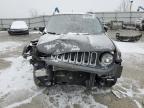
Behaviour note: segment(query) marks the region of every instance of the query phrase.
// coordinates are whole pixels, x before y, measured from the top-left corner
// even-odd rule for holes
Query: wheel
[[[8,33],[11,37],[13,34],[9,31],[8,32]]]
[[[28,30],[25,34],[25,35],[29,35],[29,31]]]
[[[36,71],[35,73],[36,69],[34,69],[33,72],[33,79],[36,86],[40,87],[44,87],[44,83],[40,80],[40,78],[36,76]]]
[[[52,86],[53,82],[53,78],[52,74],[53,72],[47,69],[45,69],[42,71],[41,72],[42,69],[37,70],[36,67],[33,72],[33,77],[35,85],[39,87],[48,87]],[[41,74],[42,72],[42,75],[38,76],[36,75],[36,71],[39,71],[37,72]]]

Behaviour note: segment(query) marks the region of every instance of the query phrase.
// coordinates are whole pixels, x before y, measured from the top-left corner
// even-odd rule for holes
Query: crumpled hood
[[[38,51],[48,54],[59,54],[69,52],[79,52],[96,51],[112,51],[116,48],[115,47],[112,41],[103,33],[104,34],[94,35],[87,35],[83,34],[83,35],[70,34],[56,35],[46,34],[40,37],[40,38],[37,45]]]

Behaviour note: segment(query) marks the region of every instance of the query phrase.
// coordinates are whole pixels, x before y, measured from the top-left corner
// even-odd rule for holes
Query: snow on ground
[[[0,70],[0,97],[4,97],[10,101],[2,103],[1,104],[1,105],[7,108],[13,108],[19,106],[23,104],[26,104],[31,102],[33,98],[41,93],[36,93],[39,92],[39,91],[34,84],[33,80],[33,76],[32,72],[33,70],[33,66],[29,64],[29,61],[24,59],[20,56],[21,57],[16,57],[4,58],[4,60],[9,61],[11,62],[11,66],[9,68],[2,70]],[[60,108],[62,108],[67,105],[78,104],[79,104],[84,108],[86,108],[92,106],[96,108],[107,108],[107,107],[96,102],[95,102],[94,98],[90,95],[87,96],[83,94],[80,93],[81,92],[83,91],[83,89],[79,90],[81,91],[79,92],[77,92],[76,88],[72,89],[76,92],[69,93],[65,93],[65,91],[61,91],[60,93],[60,88],[56,88],[57,95],[56,95],[52,94],[52,95],[48,95],[47,99],[48,99],[53,95],[53,96],[54,100],[59,104]],[[22,94],[17,91],[26,91],[24,90],[29,90],[33,92],[34,92],[25,99],[20,101],[15,101],[8,98],[10,97],[17,92],[18,94]],[[20,43],[12,42],[3,42],[1,43],[0,44],[1,46],[0,51],[5,52],[11,51],[21,45]],[[53,104],[50,99],[47,103],[49,103],[51,106],[56,107],[54,102]],[[53,92],[53,89],[52,89],[48,92]],[[59,93],[60,97],[56,97]],[[70,90],[73,88],[69,87],[69,91]],[[85,97],[86,100],[83,100],[84,96]],[[65,87],[65,90],[67,90],[67,87]],[[24,95],[26,95],[25,93]],[[25,98],[24,96],[23,98]],[[87,104],[86,102],[87,100]],[[8,103],[6,104],[4,103]],[[70,97],[72,98],[69,98]],[[65,104],[66,103],[68,104]]]
[[[143,100],[144,94],[144,88],[142,88],[139,82],[140,81],[138,81],[131,79],[124,78],[120,78],[114,87],[113,86],[112,93],[118,98],[122,98],[120,99],[125,98],[127,98],[128,97],[133,100],[136,104],[138,108],[142,108],[142,104],[137,100]]]
[[[138,107],[139,108],[143,108],[140,103],[136,100],[134,100],[134,101]]]
[[[143,87],[141,83],[139,83],[141,82],[133,79],[130,79],[121,77],[113,88],[112,92],[117,96],[115,97],[122,98],[128,97],[130,98],[135,102],[138,107],[138,108],[142,108],[142,105],[135,99],[141,99],[139,100],[143,99],[144,95],[144,85]],[[129,64],[130,65],[135,64],[135,68],[141,69],[141,72],[144,72],[140,67],[140,65],[144,64],[144,43],[140,42],[133,43],[127,42],[116,42],[115,40],[114,44],[115,43],[122,53],[123,62],[127,63],[127,65]],[[127,66],[127,67],[131,67],[129,66]],[[137,66],[138,64],[139,66]],[[124,67],[125,69],[125,66]]]
[[[141,87],[140,82],[132,79],[129,79],[121,77],[118,81],[116,85],[114,87],[113,91],[115,95],[119,98],[126,98],[124,97],[137,98],[135,97],[140,98],[143,96],[144,96],[144,88]]]
[[[122,53],[131,53],[144,54],[144,43],[136,42],[138,43],[124,42],[116,42],[115,40],[114,44],[115,43]]]
[[[32,76],[33,67],[28,63],[30,62],[26,60],[21,57],[13,58],[12,56],[11,58],[7,58],[6,60],[12,62],[12,63],[11,67],[4,70],[0,70],[0,96],[2,96],[12,91],[25,89],[29,89],[33,87],[34,86],[35,86],[33,82],[33,74]]]
[[[30,31],[30,34],[41,34],[41,32],[39,31]]]
[[[22,43],[10,41],[6,41],[8,42],[0,42],[0,53],[4,53],[9,51],[9,52],[14,50],[18,47],[22,45]]]
[[[47,107],[60,108],[65,108],[70,106],[70,108],[75,108],[77,106],[79,108],[107,108],[107,106],[101,104],[95,101],[95,100],[92,94],[87,94],[85,90],[86,90],[86,88],[81,86],[72,86],[68,85],[60,86],[58,85],[47,89],[48,93],[48,97],[43,100],[43,101]],[[100,91],[99,93],[101,93]]]
[[[32,90],[36,88],[33,81],[33,77],[32,73],[33,69],[32,65],[29,64],[29,61],[24,59],[20,56],[21,57],[13,58],[15,57],[6,58],[5,60],[12,62],[10,67],[6,69],[2,70],[0,70],[0,97],[12,93],[13,91],[26,90],[24,89],[31,90]],[[104,105],[100,104],[95,101],[93,96],[92,95],[88,95],[84,92],[85,88],[71,86],[55,86],[53,87],[48,89],[48,93],[47,97],[42,100],[47,106],[55,108],[59,105],[59,108],[63,108],[67,106],[78,105],[83,108],[93,107],[96,108],[108,108]],[[139,82],[131,79],[121,78],[113,89],[113,93],[119,97],[119,98],[128,97],[132,98],[136,97],[137,98],[141,98],[144,94],[144,88],[141,88]],[[127,52],[127,56],[131,56],[131,54],[135,53],[138,58],[140,54],[144,54],[144,43],[131,43],[119,42],[115,42],[118,47],[122,53],[122,55]],[[1,42],[0,45],[0,52],[5,52],[10,51],[17,48],[17,47],[21,45],[21,43],[13,42]],[[31,102],[33,97],[34,97],[40,94],[37,94],[37,93],[22,101],[12,103],[7,106],[9,108],[13,108],[17,106]],[[137,100],[133,101],[141,108],[141,106]],[[102,91],[97,91],[100,92]]]
[[[11,67],[4,70],[0,70],[0,92],[0,97],[4,96],[8,94],[9,95],[20,90],[24,91],[26,89],[33,90],[33,88],[37,88],[36,87],[33,82],[33,76],[32,74],[33,68],[29,63],[29,61],[24,59],[21,57],[14,58],[12,57],[5,60],[9,61],[13,62],[12,63]],[[101,104],[97,103],[94,99],[92,95],[86,95],[84,92],[85,88],[84,87],[74,86],[55,86],[53,87],[48,89],[48,93],[46,101],[45,98],[43,101],[47,103],[44,103],[49,105],[47,106],[52,106],[53,108],[57,108],[57,105],[55,104],[58,104],[59,108],[64,108],[64,107],[73,105],[78,104],[83,108],[93,107],[98,108],[107,108],[107,107]],[[31,102],[33,98],[41,93],[41,90],[39,93],[35,93],[30,96],[24,100],[12,103],[13,104],[7,104],[9,105],[4,107],[8,108],[13,108],[19,106],[23,104],[26,104]],[[53,101],[52,103],[50,99],[53,97]]]
[[[18,100],[17,102],[13,102],[12,104],[9,104],[3,107],[8,108],[15,108],[20,106],[24,104],[28,104],[32,102],[32,99],[41,94],[43,94],[41,93],[45,90],[41,89],[43,90],[40,90],[36,92],[30,96],[27,94],[24,95],[28,95],[28,98],[21,100],[23,101]]]
[[[0,31],[0,33],[4,33],[8,31]]]

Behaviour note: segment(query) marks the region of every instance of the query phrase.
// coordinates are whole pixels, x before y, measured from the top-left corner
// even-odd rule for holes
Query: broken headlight
[[[100,57],[100,64],[103,66],[107,66],[113,63],[113,55],[109,53],[105,53],[101,55],[103,56]]]

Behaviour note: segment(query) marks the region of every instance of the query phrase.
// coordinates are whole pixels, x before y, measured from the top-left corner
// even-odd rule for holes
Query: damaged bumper
[[[103,68],[93,67],[83,66],[75,64],[71,64],[66,62],[56,61],[48,59],[44,59],[42,60],[46,62],[46,64],[61,68],[65,69],[63,70],[79,71],[83,72],[94,73],[98,75],[99,76],[104,76],[102,75],[109,76],[113,76],[117,78],[119,78],[121,75],[123,67],[119,64],[113,64],[112,66]]]

